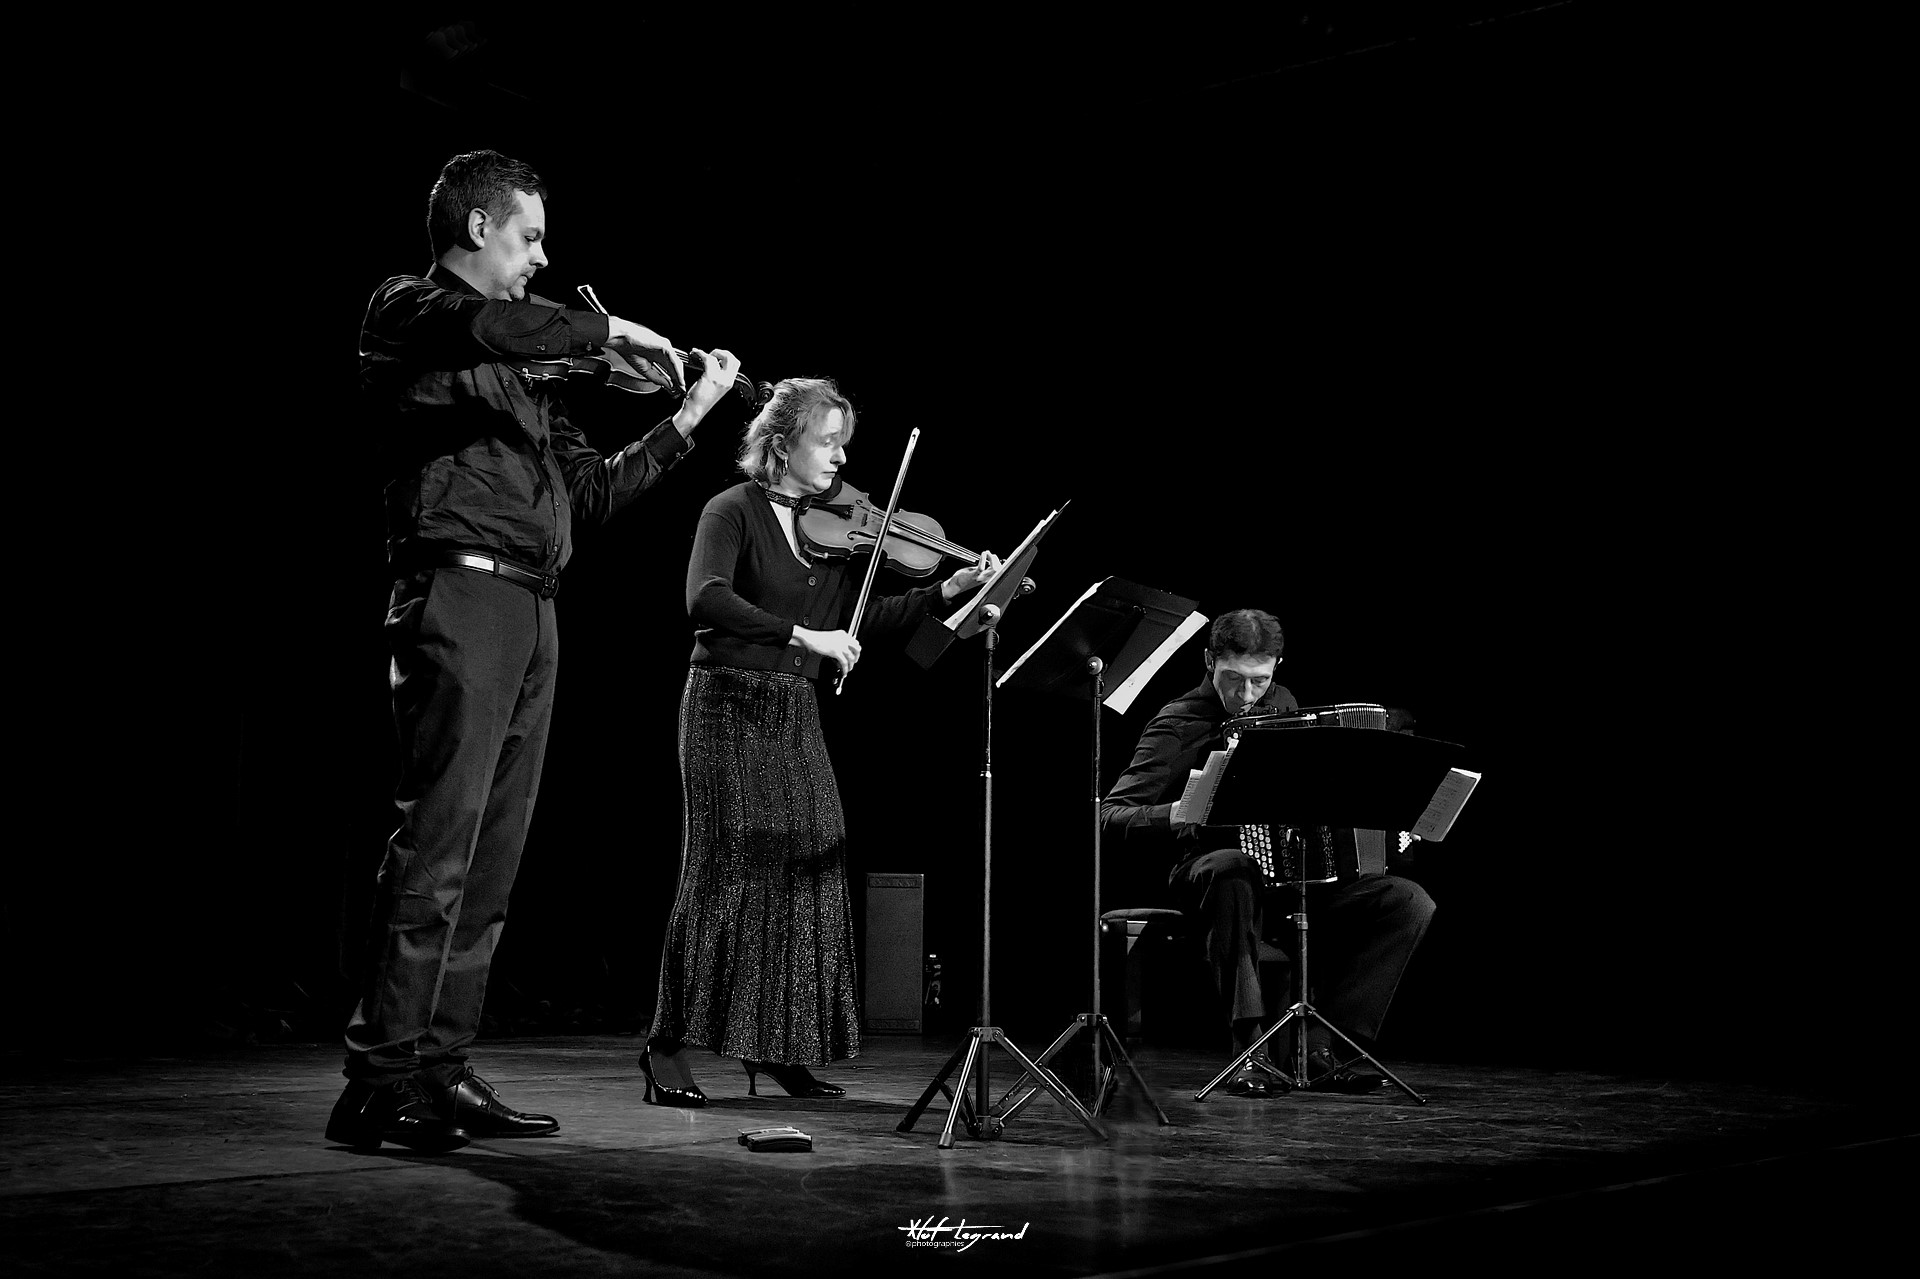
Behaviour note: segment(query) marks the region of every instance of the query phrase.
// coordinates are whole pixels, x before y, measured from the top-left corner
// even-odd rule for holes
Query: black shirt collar
[[[478,297],[484,296],[463,277],[444,264],[436,262],[427,278],[432,283],[441,288]]]

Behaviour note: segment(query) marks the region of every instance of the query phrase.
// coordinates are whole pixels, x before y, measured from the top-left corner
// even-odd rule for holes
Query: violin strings
[[[957,558],[978,560],[978,555],[916,526],[903,522],[896,515],[889,532],[907,534],[923,540],[929,549],[934,549]]]

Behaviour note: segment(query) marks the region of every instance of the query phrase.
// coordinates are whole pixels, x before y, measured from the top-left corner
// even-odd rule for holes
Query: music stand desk
[[[1205,822],[1210,825],[1268,824],[1411,831],[1452,769],[1464,764],[1468,751],[1458,744],[1376,729],[1330,726],[1243,732],[1227,764]]]

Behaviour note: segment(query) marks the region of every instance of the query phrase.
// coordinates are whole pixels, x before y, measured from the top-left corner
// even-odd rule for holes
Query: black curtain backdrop
[[[1452,835],[1417,864],[1441,911],[1389,1024],[1388,1055],[1748,1067],[1789,1059],[1801,1033],[1867,1035],[1879,1028],[1909,873],[1833,858],[1868,821],[1837,730],[1809,747],[1790,718],[1871,694],[1870,674],[1808,657],[1808,633],[1873,620],[1815,592],[1769,598],[1767,568],[1806,553],[1791,503],[1775,502],[1738,428],[1711,407],[1738,364],[1648,338],[1698,299],[1711,193],[1684,144],[1708,126],[1654,109],[1652,82],[1582,5],[1336,6],[1141,26],[921,13],[866,22],[638,17],[595,30],[480,8],[411,19],[224,30],[189,59],[102,82],[155,84],[171,130],[128,202],[164,226],[172,270],[157,318],[207,344],[241,342],[221,376],[169,374],[110,431],[128,488],[122,537],[147,547],[72,653],[88,691],[62,705],[58,746],[79,791],[7,911],[19,1042],[135,1046],[338,1031],[390,810],[391,759],[379,625],[386,597],[376,455],[355,416],[355,335],[369,292],[388,275],[426,269],[425,193],[448,155],[490,146],[531,162],[551,183],[545,296],[571,301],[577,283],[683,346],[729,346],[753,378],[836,376],[861,411],[848,478],[884,495],[912,427],[923,432],[904,500],[964,545],[1003,550],[1068,502],[1003,630],[1010,662],[1091,584],[1110,575],[1195,598],[1205,613],[1264,606],[1289,633],[1281,679],[1305,705],[1361,700],[1411,708],[1421,734],[1466,744],[1486,777]],[[632,512],[583,536],[560,599],[564,653],[554,742],[489,1006],[506,1028],[643,1028],[679,858],[674,718],[690,637],[680,591],[696,513],[733,473],[744,405],[729,400],[699,428],[696,451]],[[979,645],[957,645],[932,672],[879,652],[826,708],[856,872],[925,873],[928,935],[963,1011],[980,997]],[[1086,715],[1078,704],[1003,693],[996,707],[994,1018],[1024,1043],[1085,1005],[1089,867]],[[582,387],[568,401],[597,444],[617,449],[671,410],[668,402]],[[1103,733],[1108,782],[1155,708],[1199,679],[1197,639]],[[154,447],[157,419],[192,422]]]

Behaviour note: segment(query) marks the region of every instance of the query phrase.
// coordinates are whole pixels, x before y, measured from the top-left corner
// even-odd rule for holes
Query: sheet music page
[[[1412,832],[1425,840],[1436,842],[1443,840],[1481,777],[1481,773],[1453,768],[1439,786],[1422,816],[1414,825]]]
[[[1176,825],[1184,820],[1184,814],[1186,807],[1191,801],[1203,773],[1202,769],[1190,769],[1188,779],[1180,798],[1175,804],[1171,819]]]
[[[1005,686],[1021,667],[1028,656],[1042,649],[1055,631],[1088,599],[1093,596],[1108,579],[1101,579],[1088,588],[1073,604],[1061,614],[1043,636],[1014,662],[999,678],[995,684],[996,688]],[[959,614],[951,624],[957,628]],[[961,609],[961,616],[967,610]]]
[[[1203,770],[1190,770],[1190,778],[1172,819],[1177,822],[1205,823],[1230,754],[1229,749],[1210,752]]]
[[[1021,554],[1035,541],[1059,513],[1057,509],[1038,523],[1013,552],[1002,559],[1003,564],[1010,566],[1016,562]],[[979,594],[986,589],[986,585],[981,585],[966,595],[962,604],[954,614],[943,623],[950,629],[957,632],[959,626],[971,609]]]
[[[1133,674],[1104,699],[1104,705],[1123,715],[1129,710],[1135,698],[1147,682],[1157,673],[1169,656],[1210,620],[1195,610],[1180,625]]]

